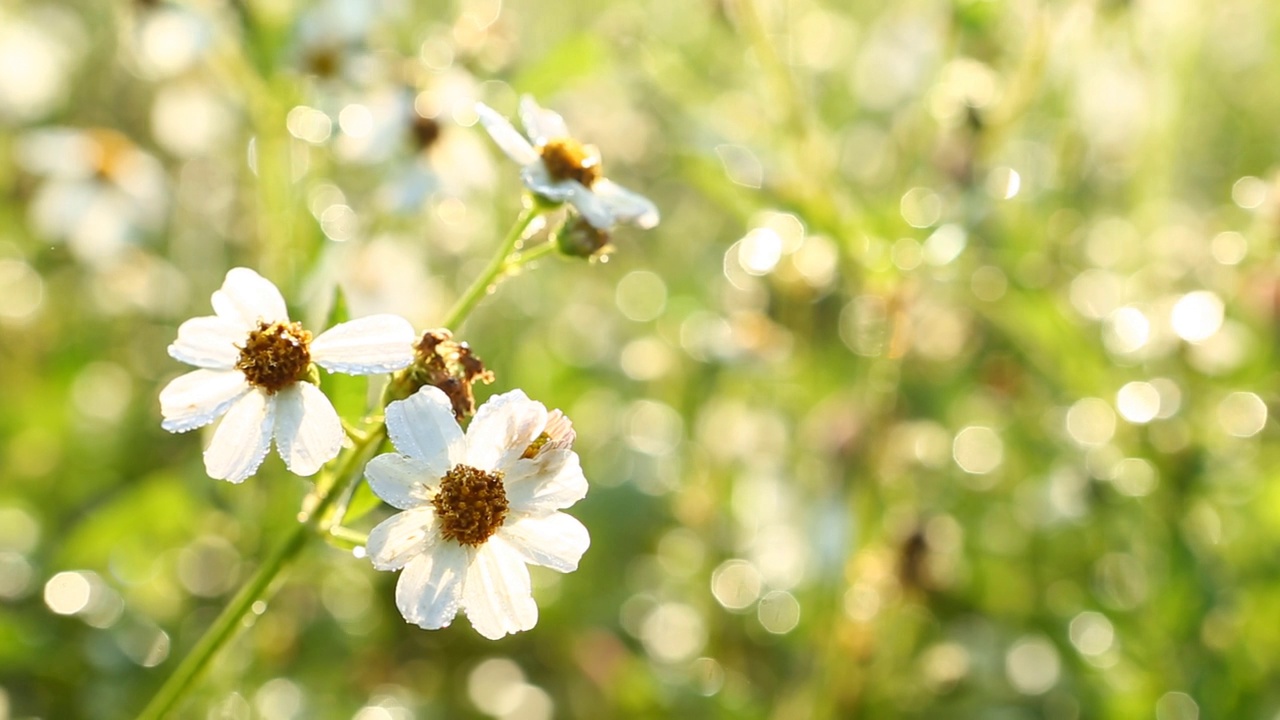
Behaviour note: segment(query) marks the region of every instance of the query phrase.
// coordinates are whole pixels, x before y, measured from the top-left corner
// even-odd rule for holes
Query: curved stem
[[[533,220],[542,213],[542,209],[535,203],[524,208],[505,238],[502,244],[483,271],[459,298],[444,319],[442,326],[453,331],[467,316],[475,306],[488,292],[491,287],[509,267],[507,260]]]
[[[254,604],[268,596],[272,585],[278,577],[297,557],[312,535],[328,532],[334,505],[361,476],[366,463],[381,446],[386,436],[385,419],[379,418],[363,433],[347,431],[355,443],[342,454],[334,471],[318,477],[314,491],[304,502],[303,512],[282,543],[276,547],[220,614],[139,715],[137,720],[161,720],[189,690],[214,658],[233,636]],[[482,297],[514,265],[524,264],[539,252],[535,250],[514,263],[507,261],[529,225],[544,211],[535,204],[524,209],[483,272],[462,295],[446,317],[444,326],[452,328],[464,321]],[[344,528],[335,535],[351,537]]]

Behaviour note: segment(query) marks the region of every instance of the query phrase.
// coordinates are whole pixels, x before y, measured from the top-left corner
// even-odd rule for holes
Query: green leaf
[[[545,96],[566,85],[573,79],[599,72],[608,59],[605,45],[597,35],[590,33],[582,33],[561,43],[542,57],[540,61],[526,68],[514,78],[513,86],[523,93],[530,93],[537,97]]]
[[[367,482],[361,481],[356,487],[343,519],[343,525],[350,525],[382,505],[382,501],[373,492]]]
[[[368,378],[338,373],[331,373],[322,370],[320,387],[333,404],[340,417],[344,418],[353,425],[359,425],[359,420],[366,415],[368,408]]]
[[[350,310],[346,299],[345,294],[340,286],[335,285],[334,291],[333,300],[326,318],[326,322],[325,327],[328,328],[347,321],[350,319]]]

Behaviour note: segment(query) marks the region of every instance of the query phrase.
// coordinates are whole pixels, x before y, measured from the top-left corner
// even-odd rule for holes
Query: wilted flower
[[[377,570],[403,570],[397,584],[396,604],[407,621],[428,629],[446,627],[461,609],[481,635],[491,639],[534,627],[538,618],[526,564],[542,565],[561,572],[574,571],[590,540],[583,524],[561,511],[585,496],[588,487],[576,454],[570,448],[575,433],[560,411],[550,411],[518,390],[495,396],[481,407],[464,434],[455,420],[450,400],[440,389],[427,385],[406,400],[390,403],[386,410],[387,430],[398,452],[380,455],[367,464],[366,473],[374,493],[401,511],[372,529],[367,552]]]
[[[387,373],[407,366],[413,361],[415,333],[408,321],[395,315],[375,315],[339,324],[314,338],[297,322],[290,322],[283,297],[272,283],[246,267],[229,270],[220,290],[211,296],[216,315],[191,319],[180,325],[177,340],[168,348],[170,356],[201,368],[172,380],[159,395],[165,430],[185,433],[225,415],[203,457],[209,476],[238,483],[254,473],[262,462],[273,438],[290,472],[307,477],[340,452],[345,433],[332,403],[308,378],[313,363],[330,371],[356,375]]]
[[[520,101],[520,115],[526,132],[523,136],[503,117],[483,103],[477,103],[476,108],[481,123],[506,155],[522,166],[521,176],[524,184],[537,195],[554,203],[570,202],[596,229],[607,230],[620,222],[634,224],[642,228],[652,228],[660,222],[658,210],[651,201],[618,185],[603,177],[598,150],[593,146],[582,144],[570,136],[565,122],[559,114],[542,108],[528,95]]]
[[[454,341],[449,330],[441,328],[424,332],[415,347],[415,363],[396,380],[401,386],[396,388],[398,398],[406,397],[425,385],[435,386],[444,392],[451,402],[455,417],[460,423],[475,414],[475,403],[473,389],[474,383],[490,384],[495,378],[493,372],[487,369],[482,361],[466,343]]]

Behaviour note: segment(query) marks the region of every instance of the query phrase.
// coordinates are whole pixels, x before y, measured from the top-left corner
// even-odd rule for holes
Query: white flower
[[[413,361],[415,333],[408,321],[395,315],[373,315],[337,325],[314,338],[298,323],[289,321],[284,299],[271,282],[246,267],[229,270],[220,290],[211,295],[215,316],[191,318],[179,327],[177,340],[167,348],[171,357],[201,368],[172,380],[159,394],[164,429],[181,433],[203,426],[225,415],[203,457],[209,476],[237,483],[252,475],[263,461],[273,438],[290,472],[309,476],[340,452],[345,434],[335,408],[317,386],[302,379],[313,362],[329,371],[360,375],[391,372],[409,365]]]
[[[521,176],[525,185],[536,194],[553,202],[569,202],[597,229],[608,230],[620,222],[631,223],[646,229],[656,226],[660,220],[658,210],[651,201],[616,184],[602,176],[598,151],[592,146],[585,146],[572,138],[562,117],[555,112],[541,108],[530,96],[523,96],[520,103],[520,115],[526,132],[523,136],[503,117],[483,103],[476,103],[476,111],[483,126],[505,154],[522,166]]]
[[[461,609],[482,636],[493,639],[535,626],[538,612],[532,597],[527,563],[563,572],[573,571],[590,543],[586,528],[574,518],[560,511],[584,497],[588,488],[576,454],[569,449],[574,435],[570,424],[558,410],[550,412],[518,390],[495,396],[481,407],[464,434],[456,422],[447,396],[436,387],[426,386],[409,398],[386,406],[387,430],[398,452],[379,455],[365,469],[373,492],[402,511],[375,527],[368,538],[368,554],[378,570],[403,570],[397,584],[396,603],[406,620],[427,629],[446,627]]]

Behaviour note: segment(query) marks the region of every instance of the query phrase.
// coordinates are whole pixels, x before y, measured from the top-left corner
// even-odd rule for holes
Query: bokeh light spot
[[[766,631],[775,634],[785,634],[791,632],[799,624],[801,608],[798,601],[790,592],[778,590],[768,593],[761,599],[757,608],[757,618]]]
[[[7,321],[21,324],[32,318],[44,301],[44,281],[31,267],[21,260],[11,259],[0,259],[0,321]]]
[[[683,603],[669,602],[658,605],[643,621],[640,631],[640,638],[648,653],[656,660],[667,663],[677,663],[691,659],[701,652],[707,640],[707,630],[701,615],[692,607]]]
[[[1191,696],[1183,692],[1171,691],[1162,695],[1156,704],[1156,720],[1198,720],[1200,716],[1199,706]]]
[[[1181,297],[1173,307],[1170,320],[1174,332],[1181,338],[1192,343],[1203,342],[1213,336],[1222,327],[1224,316],[1224,306],[1222,300],[1213,292],[1201,290],[1189,293]]]
[[[1151,383],[1134,381],[1126,384],[1117,392],[1116,405],[1121,416],[1130,423],[1143,424],[1148,423],[1156,417],[1160,410],[1160,393]]]
[[[52,577],[45,585],[44,594],[44,601],[51,611],[60,615],[72,615],[85,610],[88,606],[91,598],[93,587],[85,573],[77,572],[60,572]]]
[[[1004,455],[1004,446],[999,436],[993,429],[983,426],[970,426],[961,430],[954,439],[952,450],[953,458],[959,467],[967,473],[979,475],[990,473],[1001,465]]]
[[[1260,432],[1265,426],[1268,416],[1267,406],[1258,395],[1250,392],[1234,392],[1225,397],[1218,405],[1217,416],[1219,423],[1225,432],[1236,437],[1250,437]]]
[[[1101,445],[1109,441],[1114,434],[1116,423],[1115,413],[1109,404],[1098,398],[1084,398],[1073,404],[1066,414],[1066,429],[1073,440],[1081,445],[1089,447]]]
[[[714,598],[725,608],[731,610],[741,610],[747,608],[759,598],[762,588],[762,581],[759,571],[748,561],[737,559],[731,559],[722,563],[713,572],[711,578],[711,588]]]
[[[620,311],[629,319],[636,322],[646,322],[660,317],[666,308],[667,296],[666,284],[658,274],[649,271],[637,270],[629,273],[619,280],[615,290],[615,301]]]
[[[903,218],[910,226],[917,228],[927,228],[937,223],[941,216],[943,205],[942,200],[938,194],[926,187],[916,187],[907,191],[902,197],[900,203],[900,211]]]
[[[1043,637],[1032,636],[1019,639],[1006,654],[1005,667],[1007,678],[1016,691],[1026,695],[1041,695],[1057,684],[1061,669],[1061,662],[1057,651],[1053,644]]]

